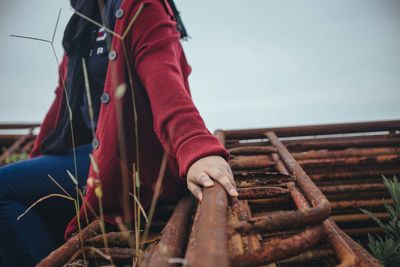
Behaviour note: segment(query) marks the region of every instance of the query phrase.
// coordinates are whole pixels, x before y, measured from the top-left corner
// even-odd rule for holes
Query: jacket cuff
[[[185,177],[191,165],[199,159],[203,157],[209,156],[216,155],[223,157],[227,162],[230,156],[229,152],[214,135],[201,135],[199,136],[194,136],[182,143],[177,152],[177,158],[179,166],[179,177]]]

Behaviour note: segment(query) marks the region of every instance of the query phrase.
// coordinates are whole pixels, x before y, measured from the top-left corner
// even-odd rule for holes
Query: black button
[[[124,10],[120,8],[115,12],[116,19],[117,17],[118,19],[123,17],[124,13]]]
[[[99,141],[96,137],[94,140],[93,138],[92,145],[93,149],[97,149],[99,146]]]
[[[116,59],[117,55],[116,51],[115,50],[111,50],[109,53],[108,57],[110,61],[111,60],[112,61]]]
[[[102,94],[100,99],[103,104],[105,104],[109,103],[110,99],[110,98],[109,94],[105,93]]]

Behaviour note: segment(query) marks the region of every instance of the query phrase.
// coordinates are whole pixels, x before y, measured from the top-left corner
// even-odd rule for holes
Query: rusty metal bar
[[[291,155],[283,144],[279,140],[274,133],[269,132],[265,134],[269,139],[271,143],[277,150],[283,162],[295,178],[297,182],[310,200],[313,207],[305,210],[287,211],[278,212],[264,217],[252,218],[246,221],[240,222],[233,226],[234,231],[245,233],[252,233],[265,231],[286,230],[320,223],[328,217],[330,213],[330,209],[329,202]]]
[[[243,254],[244,250],[244,243],[240,234],[235,234],[237,235],[232,235],[228,240],[228,251],[229,255],[236,255]],[[239,221],[239,219],[238,212],[233,212],[233,210],[232,209],[228,209],[228,214],[227,223],[229,224],[233,224]],[[239,202],[238,200],[238,206],[240,206]]]
[[[269,187],[256,187],[242,188],[238,188],[239,198],[242,199],[249,199],[266,198],[284,195],[288,194],[290,192],[286,189],[287,188],[267,186]]]
[[[328,210],[330,211],[329,202],[323,194],[301,167],[293,157],[284,145],[279,140],[275,133],[271,132],[264,133],[273,145],[275,147],[276,147],[281,158],[286,167],[295,178],[297,183],[309,200],[310,200],[313,207],[322,206],[328,206]]]
[[[337,232],[333,226],[331,220],[327,218],[322,225],[324,230],[327,236],[327,239],[335,251],[337,256],[340,260],[340,267],[349,266],[354,266],[356,259],[356,255],[347,244],[337,233]],[[294,183],[290,182],[292,183],[288,183],[288,187],[297,206],[301,210],[309,208],[309,203],[300,192]]]
[[[260,248],[254,251],[241,255],[234,257],[232,261],[232,265],[238,267],[256,266],[271,263],[293,256],[297,255],[303,251],[313,247],[321,241],[324,237],[324,232],[321,226],[317,226],[313,227],[310,227],[298,234],[285,239],[277,240],[272,240],[266,243]]]
[[[283,188],[283,184],[278,185],[258,186],[239,188],[238,190],[239,194],[239,198],[244,199],[257,199],[261,198],[263,199],[267,198],[271,198],[288,194],[289,192],[287,189]],[[365,192],[371,195],[375,191],[384,191],[385,187],[383,183],[376,183],[372,184],[359,184],[343,185],[321,186],[319,187],[322,192],[331,194],[355,192]]]
[[[317,174],[312,174],[310,175],[312,179],[316,181],[323,180],[336,180],[341,179],[360,178],[364,178],[373,176],[377,177],[381,177],[383,175],[388,175],[399,174],[400,172],[400,167],[398,168],[390,168],[370,170],[349,171],[339,172],[332,173],[332,172]]]
[[[280,137],[316,135],[334,134],[353,133],[369,132],[392,131],[400,131],[400,120],[389,120],[387,121],[378,121],[364,122],[352,123],[330,124],[326,124],[306,126],[279,127],[271,128],[262,128],[246,130],[224,130],[225,137],[231,139],[251,139],[264,138],[264,132],[274,132]]]
[[[28,140],[33,137],[32,133],[29,133],[29,134],[22,136],[13,143],[13,145],[3,152],[0,156],[0,164],[4,162],[6,159],[8,157],[18,149],[24,143]]]
[[[194,218],[193,219],[191,230],[185,255],[185,260],[187,265],[192,266],[195,260],[196,255],[195,254],[197,247],[198,240],[197,239],[198,226],[199,222],[200,207],[198,204],[197,207]]]
[[[297,153],[308,150],[335,149],[345,149],[349,147],[358,148],[371,148],[379,146],[383,147],[387,147],[400,146],[400,134],[391,135],[390,133],[385,135],[375,135],[343,137],[334,137],[336,138],[328,137],[309,138],[301,139],[290,139],[280,141],[291,151]],[[249,143],[237,143],[226,144],[230,149],[238,147],[248,146]],[[253,145],[262,146],[270,145],[270,142],[265,141],[252,142]]]
[[[307,209],[302,211],[298,210],[294,211],[282,211],[276,212],[272,214],[260,217],[249,218],[248,220],[240,222],[234,225],[232,230],[242,233],[256,233],[281,230],[286,230],[313,225],[317,225],[329,217],[330,210],[329,206],[324,204],[325,205],[317,205],[316,207]]]
[[[274,153],[276,152],[276,148],[269,146],[241,146],[243,147],[230,148],[229,151],[231,154],[238,155],[264,155]]]
[[[228,201],[226,193],[220,184],[216,183],[214,186],[203,189],[203,200],[199,205],[197,218],[194,223],[192,231],[193,238],[192,242],[196,243],[188,246],[187,257],[189,253],[188,264],[193,267],[209,266],[212,267],[225,267],[229,266],[229,260],[227,244],[228,243],[227,228],[227,215]]]
[[[213,186],[214,187],[203,189],[203,201],[198,205],[193,222],[189,239],[185,255],[186,264],[190,266],[202,266],[203,263],[209,264],[209,266],[229,266],[228,245],[228,239],[226,227],[227,223],[227,219],[228,201],[227,196],[223,188],[218,183]],[[221,131],[217,131],[213,133],[224,145],[225,141],[224,133]],[[212,245],[212,252],[207,246]],[[212,239],[206,239],[211,236],[214,238]],[[202,261],[207,258],[206,262]]]
[[[275,165],[275,163],[271,158],[270,156],[266,155],[259,155],[255,156],[239,156],[235,157],[228,161],[231,168],[238,169],[264,168]]]
[[[332,226],[341,238],[343,238],[345,241],[354,252],[358,255],[356,259],[356,266],[365,267],[383,267],[376,258],[375,258],[363,248],[356,242],[343,232],[336,224],[332,223]]]
[[[112,247],[108,248],[104,248],[100,247],[95,249],[99,251],[113,259],[113,261],[123,261],[126,263],[131,263],[133,258],[137,255],[135,255],[135,250],[131,248]],[[85,254],[85,256],[87,260],[91,260],[100,261],[102,258],[90,247],[85,247],[85,249],[78,255],[77,256],[78,259],[83,259],[83,251]],[[110,262],[109,261],[105,261],[105,263],[109,264]]]
[[[324,193],[338,193],[351,192],[376,191],[385,190],[385,187],[383,183],[369,183],[367,184],[355,184],[337,185],[323,186],[319,186],[320,190]]]
[[[356,208],[377,207],[382,206],[382,208],[385,203],[388,204],[392,204],[394,200],[390,199],[386,199],[388,200],[382,199],[370,199],[366,200],[348,200],[331,202],[331,205],[332,209],[341,209]]]
[[[192,197],[186,197],[179,202],[172,215],[170,219],[163,230],[163,234],[160,241],[156,246],[149,263],[147,267],[160,267],[167,266],[171,267],[180,265],[180,264],[168,261],[172,258],[182,258],[184,254],[187,237],[186,239],[189,229],[189,225],[194,203]]]
[[[91,237],[93,232],[98,233],[100,232],[100,224],[99,220],[95,220],[81,231],[81,232],[71,238],[65,243],[46,257],[39,262],[35,267],[54,267],[63,266],[71,257],[76,252],[80,249],[80,239],[85,240]]]
[[[292,153],[293,157],[297,160],[314,159],[323,159],[340,158],[353,157],[368,156],[391,155],[400,155],[400,148],[391,147],[385,148],[373,147],[375,148],[371,148],[365,149],[361,148],[357,149],[353,148],[349,148],[342,150],[314,150],[296,153]]]
[[[249,172],[243,171],[239,173],[234,172],[234,175],[237,187],[253,187],[257,186],[276,185],[282,184],[286,185],[287,182],[295,180],[292,176],[280,173],[257,172]]]
[[[385,147],[392,146],[400,146],[400,134],[393,135],[371,135],[363,136],[341,137],[332,138],[328,137],[310,139],[294,140],[284,140],[282,141],[288,149],[295,152],[314,149],[344,149],[349,147],[358,148],[374,147],[379,146]]]
[[[357,213],[355,214],[347,214],[337,215],[333,215],[330,217],[333,221],[337,223],[352,222],[368,221],[372,221],[372,220],[368,215],[361,213]],[[374,213],[376,217],[382,220],[386,220],[390,218],[389,214],[385,212],[381,212],[377,213]]]
[[[276,153],[274,153],[273,155],[272,153],[272,158],[274,159],[276,163],[275,167],[279,173],[287,175],[290,175],[286,168],[284,164],[279,157],[280,156]]]
[[[334,253],[331,249],[327,248],[318,248],[314,249],[311,249],[304,252],[296,256],[286,259],[279,261],[278,263],[284,264],[297,263],[305,263],[333,257]]]
[[[334,166],[340,165],[341,166],[352,165],[381,164],[400,163],[400,155],[386,155],[370,156],[354,157],[340,158],[318,159],[310,159],[298,160],[298,163],[304,168],[310,167],[314,168]]]
[[[5,123],[1,123],[0,126],[0,130],[5,130],[24,129],[35,128],[40,126],[40,124],[38,123]]]

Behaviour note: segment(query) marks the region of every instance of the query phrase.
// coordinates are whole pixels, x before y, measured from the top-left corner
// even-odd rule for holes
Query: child
[[[66,28],[63,41],[65,54],[59,68],[60,77],[55,99],[44,120],[29,159],[0,168],[0,253],[3,266],[32,266],[60,244],[60,230],[68,224],[63,238],[67,239],[77,232],[77,218],[73,218],[74,206],[70,200],[49,198],[16,222],[16,218],[38,199],[50,194],[64,194],[76,198],[74,178],[82,190],[89,176],[100,183],[103,191],[102,201],[106,222],[113,223],[116,215],[131,221],[130,213],[123,212],[124,200],[121,193],[127,187],[132,188],[132,182],[127,185],[120,178],[125,176],[131,181],[134,171],[138,171],[140,179],[140,200],[143,207],[148,207],[154,194],[154,186],[160,171],[163,153],[166,153],[167,163],[159,202],[175,202],[186,193],[186,186],[200,201],[202,197],[201,187],[213,186],[215,180],[222,184],[230,196],[237,196],[232,174],[228,163],[229,153],[207,129],[191,99],[188,78],[191,69],[186,60],[179,39],[187,35],[172,0],[140,0],[132,1],[108,0],[100,8],[95,0],[77,0],[70,3],[82,15],[74,14]],[[85,207],[90,221],[96,218],[91,209],[98,213],[100,204],[93,187],[89,183],[80,212],[81,224],[86,225]],[[94,20],[107,27],[98,27],[86,18]],[[49,174],[63,189],[59,188],[48,176]],[[92,154],[94,162],[89,161],[89,154]],[[129,198],[129,209],[134,199]],[[88,78],[85,83],[85,70]],[[99,9],[104,11],[101,17]]]

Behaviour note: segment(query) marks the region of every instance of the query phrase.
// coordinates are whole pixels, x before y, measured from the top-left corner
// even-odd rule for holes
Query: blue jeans
[[[73,201],[57,197],[53,197],[43,201],[18,220],[16,218],[37,200],[49,194],[66,194],[47,176],[50,175],[75,199],[76,193],[75,185],[65,170],[68,170],[74,175],[74,162],[72,149],[65,154],[61,155],[46,155],[4,166],[0,168],[0,266],[10,267],[15,266],[33,266],[63,242],[64,229],[70,220],[75,214],[75,210]],[[90,163],[89,155],[92,150],[92,146],[88,144],[76,148],[77,172],[77,179],[80,187],[85,186]]]

